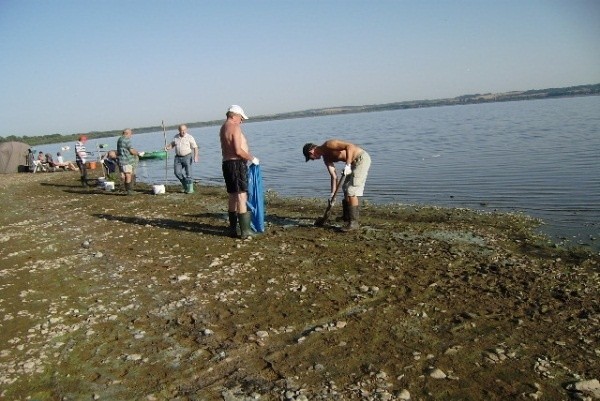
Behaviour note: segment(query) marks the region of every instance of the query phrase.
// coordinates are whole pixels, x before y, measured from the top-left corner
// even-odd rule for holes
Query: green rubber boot
[[[132,183],[126,183],[125,182],[124,187],[125,185],[126,195],[135,195],[135,190],[134,192]]]
[[[186,183],[186,188],[185,193],[189,194],[193,194],[194,192],[194,185],[193,181],[190,180],[190,181]]]
[[[250,238],[253,236],[251,226],[251,212],[247,212],[242,214],[238,214],[239,223],[241,232],[241,238],[244,239]]]

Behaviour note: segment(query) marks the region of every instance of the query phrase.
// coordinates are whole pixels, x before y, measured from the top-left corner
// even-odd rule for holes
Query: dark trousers
[[[82,183],[87,183],[87,168],[86,164],[82,161],[81,160],[77,160],[76,162],[79,169],[80,170],[81,178]]]

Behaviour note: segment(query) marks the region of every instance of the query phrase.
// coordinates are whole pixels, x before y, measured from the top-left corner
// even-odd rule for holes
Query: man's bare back
[[[350,163],[363,151],[363,149],[351,143],[346,142],[334,139],[335,140],[329,140],[319,147],[323,155],[323,161],[327,164],[338,162],[347,162],[349,159]]]

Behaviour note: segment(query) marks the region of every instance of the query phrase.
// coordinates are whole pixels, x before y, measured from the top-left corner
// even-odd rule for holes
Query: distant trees
[[[592,85],[583,85],[561,88],[552,88],[536,90],[520,91],[501,93],[469,94],[446,99],[417,100],[384,104],[359,106],[349,106],[314,109],[271,115],[253,116],[251,122],[310,117],[337,114],[346,114],[387,110],[391,110],[475,103],[538,99],[552,97],[600,95],[600,83]],[[70,134],[66,135],[56,134],[51,135],[29,136],[20,136],[11,135],[4,138],[0,136],[0,142],[17,141],[26,143],[32,146],[72,141],[76,141],[80,134]],[[84,134],[90,139],[96,139],[108,137],[114,137],[120,135],[122,131],[107,131],[105,132],[90,132]],[[215,120],[204,122],[186,123],[189,128],[212,126],[221,124],[221,120]],[[150,126],[152,127],[134,128],[135,133],[145,133],[162,131],[162,126]],[[165,128],[169,130],[177,130],[177,125]]]

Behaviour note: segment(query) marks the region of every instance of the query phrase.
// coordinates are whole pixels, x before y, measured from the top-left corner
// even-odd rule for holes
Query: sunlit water
[[[428,108],[306,118],[252,123],[250,119],[242,125],[253,154],[260,158],[264,187],[286,196],[317,197],[327,198],[329,191],[329,180],[322,161],[305,162],[300,148],[307,142],[321,143],[330,138],[339,138],[359,144],[369,152],[373,160],[364,197],[372,203],[420,204],[470,208],[491,211],[518,211],[545,220],[542,230],[558,243],[566,239],[600,251],[600,96]],[[222,185],[221,160],[217,126],[189,130],[200,145],[201,164],[194,165],[194,178],[202,184]],[[141,181],[154,184],[175,183],[171,155],[168,161],[142,161],[137,173]],[[134,148],[149,151],[163,148],[165,139],[162,132],[133,135]],[[63,146],[71,146],[65,155],[68,160],[73,158],[73,143],[38,146],[37,150],[55,152]],[[115,149],[117,137],[88,141],[88,150],[96,150],[99,144],[106,144]],[[169,131],[167,141],[177,133]]]

